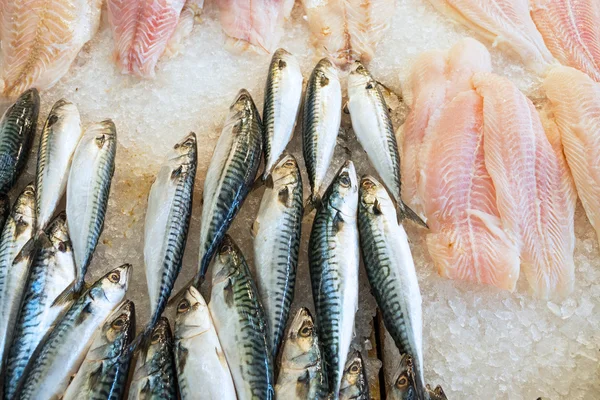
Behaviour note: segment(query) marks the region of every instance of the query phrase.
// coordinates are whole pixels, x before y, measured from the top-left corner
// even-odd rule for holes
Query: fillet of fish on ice
[[[228,36],[226,47],[233,51],[243,51],[249,49],[271,53],[277,48],[283,33],[283,25],[285,21],[289,17],[294,4],[294,0],[216,0],[219,10],[221,24],[223,29]]]
[[[395,10],[395,0],[379,0],[375,1],[355,0],[302,0],[309,27],[319,46],[325,49],[326,54],[334,59],[339,66],[344,66],[356,60],[361,60],[367,62],[373,57],[376,46],[389,26]]]
[[[450,278],[493,285],[503,289],[514,290],[519,275],[520,261],[516,244],[503,229],[496,203],[494,184],[485,167],[483,147],[483,100],[473,89],[459,94],[443,109],[436,125],[429,133],[428,141],[435,142],[435,149],[421,156],[426,159],[424,167],[424,175],[421,181],[426,213],[431,233],[427,235],[427,247],[440,275]]]
[[[543,73],[549,64],[554,62],[553,56],[545,45],[542,37],[538,31],[530,16],[528,0],[430,0],[437,10],[476,32],[483,38],[492,42],[494,46],[509,50],[518,55],[525,64],[532,70],[538,73]]]
[[[477,91],[483,97],[484,135],[484,148],[485,164],[496,189],[497,205],[505,230],[514,236],[521,252],[523,270],[533,291],[540,297],[547,298],[555,293],[566,294],[572,290],[574,281],[574,213],[576,199],[570,173],[562,157],[562,149],[551,144],[544,131],[539,115],[531,101],[508,79],[489,73],[476,73],[472,79]]]
[[[586,73],[596,81],[600,83],[600,1],[596,0],[531,0],[531,15],[535,24],[542,35],[548,48],[561,63],[578,69]]]
[[[93,37],[99,27],[102,0],[0,0],[1,7],[0,36],[2,55],[2,63],[0,63],[0,94],[9,97],[16,96],[27,89],[33,87],[43,90],[53,86],[68,70],[71,64],[83,46]]]
[[[543,84],[547,96],[550,101],[550,108],[560,131],[561,139],[567,161],[573,176],[579,197],[586,212],[588,218],[600,239],[600,84],[593,81],[588,75],[573,68],[559,66],[550,70]]]
[[[458,42],[448,51],[435,50],[423,53],[418,57],[412,66],[405,88],[405,101],[412,106],[403,128],[403,142],[401,162],[402,190],[403,199],[414,211],[423,215],[423,198],[418,192],[419,183],[421,175],[422,147],[428,131],[439,118],[443,106],[453,99],[459,92],[472,89],[471,78],[474,72],[481,71],[491,71],[491,59],[488,50],[479,42],[473,39],[467,38]]]

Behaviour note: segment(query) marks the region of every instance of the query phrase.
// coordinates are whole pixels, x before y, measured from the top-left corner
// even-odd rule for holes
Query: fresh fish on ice
[[[230,368],[238,399],[264,399],[269,400],[273,398],[273,365],[268,337],[266,317],[258,298],[258,293],[243,255],[230,236],[225,235],[215,257],[212,274],[212,288],[209,308],[219,340],[224,351],[226,360]]]
[[[281,351],[281,359],[275,392],[275,399],[287,398],[291,400],[318,400],[326,398],[328,388],[323,369],[323,362],[317,333],[312,316],[309,310],[303,307],[298,310],[292,321]]]
[[[72,376],[78,371],[94,338],[96,332],[121,302],[125,295],[131,270],[131,265],[125,264],[107,273],[99,279],[82,295],[73,304],[36,351],[36,355],[29,364],[15,398],[23,400],[45,398],[60,398],[66,389]]]
[[[585,72],[597,82],[600,82],[600,3],[596,0],[530,0],[531,15],[536,26],[542,35],[546,44],[550,51],[562,64],[573,67]]]
[[[353,351],[349,356],[345,368],[339,395],[339,400],[370,400],[369,389],[369,385],[367,381],[365,366],[361,355],[359,351]]]
[[[414,371],[412,361],[412,357],[405,353],[401,358],[400,363],[393,373],[391,383],[386,389],[386,398],[392,400],[416,400],[417,398]]]
[[[263,137],[263,145],[265,164],[263,180],[267,178],[284,151],[293,134],[300,105],[303,79],[299,64],[296,58],[284,49],[278,49],[274,54],[271,61],[267,78],[263,111],[263,122],[264,126]]]
[[[254,239],[254,258],[256,273],[256,280],[261,302],[267,317],[268,334],[273,357],[275,360],[285,330],[291,305],[294,295],[296,272],[300,244],[303,209],[302,199],[303,189],[300,171],[294,156],[286,154],[274,168],[262,199],[257,217],[252,228]]]
[[[50,224],[47,229],[47,233],[42,233],[39,238],[40,244],[38,249],[33,255],[28,279],[23,292],[23,298],[20,304],[20,311],[14,330],[13,340],[5,360],[4,377],[4,399],[13,399],[20,380],[30,359],[38,345],[55,324],[58,318],[71,306],[71,302],[52,306],[55,299],[75,280],[75,266],[71,244],[67,229],[65,213],[60,213]]]
[[[202,398],[207,400],[236,399],[234,383],[208,307],[203,297],[194,287],[190,286],[178,306],[175,324],[175,356],[180,395],[182,400],[192,400],[197,398],[199,393],[202,393]]]
[[[304,101],[303,110],[302,137],[303,156],[308,174],[311,191],[311,202],[315,205],[319,204],[325,177],[333,156],[341,120],[341,88],[336,66],[328,59],[321,59],[313,70],[307,85]]]
[[[359,241],[357,223],[358,187],[354,164],[350,161],[346,161],[339,171],[323,197],[322,204],[317,210],[309,240],[308,255],[313,297],[316,311],[319,337],[323,349],[325,370],[329,386],[329,393],[335,398],[339,392],[346,360],[353,335],[355,314],[358,306]]]
[[[71,64],[83,46],[95,35],[100,23],[102,0],[63,0],[59,1],[39,0],[3,0],[0,28],[0,40],[2,44],[2,63],[0,63],[0,96],[13,97],[30,88],[35,87],[42,90],[52,87],[68,70]]]
[[[524,272],[533,291],[541,298],[546,298],[556,293],[565,295],[571,292],[574,282],[574,215],[576,200],[575,192],[569,170],[563,160],[562,151],[551,145],[546,135],[535,107],[508,79],[489,73],[476,73],[472,79],[478,93],[483,97],[484,136],[484,154],[485,164],[494,184],[498,209],[505,230],[515,238],[520,250]]]
[[[323,48],[328,55],[334,59],[337,65],[343,66],[357,60],[368,62],[373,58],[377,44],[382,38],[389,26],[395,11],[395,0],[387,0],[368,1],[360,0],[302,0],[309,27],[316,41],[319,48]]]
[[[198,287],[199,283],[203,280],[211,260],[233,219],[242,205],[255,179],[260,162],[262,146],[262,122],[251,95],[245,89],[241,89],[230,107],[228,116],[214,151],[207,173],[204,185],[200,238],[200,250],[198,274],[195,279],[194,286]]]
[[[140,351],[130,385],[128,399],[131,400],[177,400],[177,376],[175,368],[175,361],[173,351],[173,340],[167,317],[161,317],[153,329],[150,341],[144,343],[147,346]]]
[[[110,316],[106,322],[97,332],[94,340],[81,366],[66,390],[62,399],[67,400],[73,400],[86,398],[95,399],[121,399],[125,393],[131,355],[127,353],[129,344],[135,334],[135,309],[133,301],[127,300]]]
[[[496,189],[488,171],[484,151],[487,139],[484,133],[484,104],[482,99],[475,91],[471,90],[459,94],[444,108],[436,124],[428,133],[431,150],[427,152],[422,151],[421,155],[425,160],[420,184],[431,233],[427,235],[427,247],[440,275],[448,278],[493,285],[506,290],[514,290],[520,272],[519,250],[515,238],[505,230],[497,204]],[[413,355],[417,376],[421,367],[419,357]],[[424,382],[419,378],[418,383]]]
[[[520,58],[527,67],[537,73],[542,74],[549,65],[555,62],[554,58],[544,43],[543,39],[532,20],[529,9],[529,0],[429,0],[438,11],[471,29],[484,39],[501,48],[510,51]]]

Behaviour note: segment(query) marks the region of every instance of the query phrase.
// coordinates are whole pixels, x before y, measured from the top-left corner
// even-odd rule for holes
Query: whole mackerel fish
[[[402,225],[398,223],[395,206],[384,186],[372,177],[367,176],[362,179],[360,187],[359,216],[359,226],[362,254],[372,292],[382,313],[384,322],[401,354],[408,354],[412,357],[417,399],[422,400],[427,398],[423,372],[422,331],[422,301],[414,265],[406,233]]]
[[[242,205],[255,179],[260,162],[262,143],[262,125],[259,114],[252,98],[246,90],[241,89],[234,102],[230,107],[228,116],[217,143],[208,169],[204,185],[200,238],[199,272],[193,283],[197,288],[204,278],[212,258],[235,216]]]
[[[302,95],[302,88],[303,78],[297,58],[284,49],[279,48],[273,55],[269,68],[265,90],[263,113],[264,130],[263,135],[263,145],[265,165],[263,180],[268,178],[292,137],[296,123]]]
[[[236,399],[236,395],[234,383],[207,305],[203,296],[191,285],[187,290],[183,299],[178,303],[175,325],[175,355],[180,394],[182,400],[195,400],[202,392],[202,399],[207,400]]]
[[[353,351],[349,356],[347,360],[341,385],[339,395],[340,400],[370,400],[368,380],[363,359],[359,351]]]
[[[319,336],[324,355],[324,363],[329,385],[329,390],[332,397],[337,399],[348,353],[353,335],[355,314],[358,307],[359,246],[357,222],[358,185],[354,166],[351,161],[346,161],[325,193],[321,206],[317,210],[310,235],[308,252],[311,281],[317,319]]]
[[[124,396],[131,358],[128,352],[128,346],[135,334],[135,307],[132,301],[127,300],[114,312],[97,332],[84,360],[64,394],[62,400],[76,400],[80,399],[101,400],[120,400]]]
[[[128,400],[177,400],[177,393],[176,374],[173,350],[173,339],[167,318],[161,317],[158,321],[153,330],[150,339],[139,353],[129,390]]]
[[[350,113],[353,129],[360,144],[366,152],[370,162],[373,166],[394,198],[402,218],[407,217],[423,226],[427,227],[424,221],[401,200],[401,192],[400,156],[394,130],[388,108],[378,83],[373,78],[368,71],[360,62],[356,61],[348,77],[348,108]]]
[[[213,267],[211,299],[209,305],[209,309],[232,376],[237,394],[239,400],[254,399],[262,399],[269,400],[273,399],[273,371],[271,354],[267,332],[267,323],[265,314],[258,298],[258,293],[243,255],[237,246],[229,236],[225,235],[218,250]]]
[[[1,370],[4,371],[4,361],[7,355],[20,308],[23,293],[28,278],[30,263],[30,257],[26,257],[14,264],[14,260],[23,247],[33,236],[33,230],[35,214],[35,190],[32,183],[21,192],[14,205],[0,236],[0,358]]]
[[[72,241],[77,271],[77,277],[74,285],[61,296],[61,301],[79,294],[84,288],[84,281],[85,275],[102,231],[115,164],[117,138],[115,125],[110,119],[93,124],[87,128],[75,151],[68,179],[66,209],[69,232]]]
[[[275,359],[285,330],[294,293],[298,255],[300,244],[303,209],[302,199],[303,193],[301,175],[296,160],[292,155],[286,154],[274,168],[261,202],[257,218],[254,223],[252,229],[254,240],[254,256],[256,268],[256,283],[268,322],[268,330],[273,359]]]
[[[22,400],[48,398],[60,398],[65,391],[71,378],[79,369],[92,343],[94,335],[124,298],[128,285],[129,276],[131,271],[131,265],[125,264],[109,272],[98,280],[74,302],[33,355],[17,391],[15,398]]]
[[[174,284],[181,269],[191,215],[194,185],[197,162],[197,143],[195,133],[190,133],[183,140],[176,144],[168,156],[166,162],[162,165],[150,190],[144,229],[144,257],[150,304],[151,318],[145,330],[148,334],[160,317],[166,306]]]
[[[322,187],[333,156],[341,121],[341,110],[342,96],[340,83],[336,67],[329,59],[325,58],[318,62],[311,74],[306,90],[303,109],[302,134],[303,157],[307,168],[311,192],[310,202],[316,206],[320,201]]]
[[[292,321],[285,341],[282,348],[279,372],[275,389],[275,399],[304,400],[321,400],[326,398],[328,389],[326,378],[323,369],[322,359],[317,332],[314,325],[313,317],[307,308],[300,308]]]
[[[60,213],[50,224],[47,229],[47,234],[43,232],[39,238],[40,245],[34,256],[20,308],[20,312],[15,326],[12,344],[5,362],[4,391],[4,400],[13,399],[20,380],[31,357],[37,347],[71,303],[52,305],[55,300],[75,279],[75,266],[71,244],[67,229],[65,213]]]
[[[40,105],[40,97],[37,89],[33,88],[21,94],[14,104],[7,109],[0,120],[0,194],[7,194],[16,182],[26,164],[30,151],[32,142],[36,131]]]

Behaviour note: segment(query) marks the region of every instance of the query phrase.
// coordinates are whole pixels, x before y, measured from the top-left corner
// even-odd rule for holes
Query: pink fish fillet
[[[490,73],[476,73],[472,79],[478,93],[484,98],[484,143],[485,163],[496,189],[498,209],[506,231],[513,235],[519,244],[524,272],[532,289],[539,297],[546,298],[556,293],[563,295],[572,291],[574,279],[573,251],[574,247],[574,220],[575,198],[569,171],[558,149],[551,144],[544,131],[539,115],[531,101],[521,93],[510,80]]]
[[[519,256],[516,246],[503,229],[496,203],[494,186],[485,166],[483,148],[483,100],[474,90],[459,93],[444,109],[435,128],[429,133],[436,144],[436,149],[428,154],[424,167],[425,176],[422,181],[426,213],[431,232],[427,236],[428,249],[440,275],[453,279],[493,285],[506,290],[514,290],[519,274]]]
[[[485,46],[473,39],[467,38],[458,42],[448,51],[434,50],[421,54],[414,63],[405,86],[404,96],[407,103],[411,105],[411,110],[403,127],[403,143],[401,165],[402,187],[402,195],[405,202],[415,211],[423,216],[423,208],[422,197],[418,192],[419,183],[421,174],[422,149],[426,140],[428,129],[435,124],[444,105],[453,99],[459,92],[472,89],[471,78],[475,71],[491,71],[491,62],[490,55]]]
[[[573,67],[585,72],[596,81],[600,83],[600,0],[531,0],[531,15],[547,46],[555,57],[563,64]]]
[[[561,66],[553,68],[547,76],[543,84],[546,94],[549,99],[554,118],[559,128],[565,155],[574,179],[578,194],[590,222],[600,240],[600,84],[595,82],[586,74],[575,69]]]
[[[433,5],[442,13],[471,29],[485,39],[502,48],[508,49],[517,54],[528,67],[538,73],[543,73],[549,64],[553,62],[553,56],[546,47],[542,37],[536,28],[530,16],[528,0],[430,0]]]
[[[155,76],[155,66],[164,52],[168,42],[177,26],[185,0],[108,0],[107,5],[109,23],[112,29],[115,42],[115,49],[114,54],[117,65],[122,73],[135,75],[140,77],[151,78]]]

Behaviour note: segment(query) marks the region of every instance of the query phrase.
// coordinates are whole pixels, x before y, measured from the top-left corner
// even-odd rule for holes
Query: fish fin
[[[257,218],[253,223],[250,230],[251,232],[252,237],[255,238],[258,232],[260,225],[260,224]]]
[[[132,340],[127,349],[125,349],[121,357],[126,357],[136,352],[137,349],[141,347],[143,348],[149,339],[154,326],[153,324],[148,324],[145,329]]]
[[[176,179],[182,174],[183,170],[183,166],[180,165],[180,166],[172,171],[171,175],[171,179],[174,180]]]
[[[183,371],[184,368],[187,362],[187,359],[189,354],[189,350],[179,345],[178,345],[175,351],[177,355],[176,359],[177,365],[177,371]]]
[[[304,206],[304,211],[303,215],[304,217],[308,216],[311,212],[319,207],[321,203],[321,196],[317,194],[312,194],[307,200]]]
[[[16,264],[21,262],[28,258],[31,258],[37,251],[41,246],[40,240],[43,235],[47,241],[47,237],[44,231],[39,231],[26,242],[21,249],[14,259],[12,264]]]
[[[278,198],[279,202],[280,202],[288,208],[292,207],[293,203],[292,193],[291,192],[291,188],[288,186],[283,187],[278,193]]]
[[[425,221],[415,212],[402,201],[398,205],[399,212],[398,213],[398,218],[399,222],[405,219],[411,220],[415,222],[419,225],[425,228],[429,229],[429,227]]]
[[[56,297],[51,306],[51,307],[60,306],[67,304],[72,301],[78,298],[83,291],[83,290],[76,290],[77,281],[70,284],[63,292]]]
[[[373,206],[373,208],[375,215],[381,215],[382,213],[381,205],[377,198],[375,200]]]
[[[427,385],[427,390],[430,397],[430,400],[448,400],[447,397],[444,392],[440,385],[439,385],[433,390],[430,389],[429,385]]]
[[[250,192],[251,193],[260,188],[264,185],[265,181],[261,178],[263,177],[258,177],[253,183],[251,187]]]
[[[224,296],[225,304],[230,307],[232,307],[234,302],[233,284],[232,283],[230,279],[227,284],[224,288]]]

